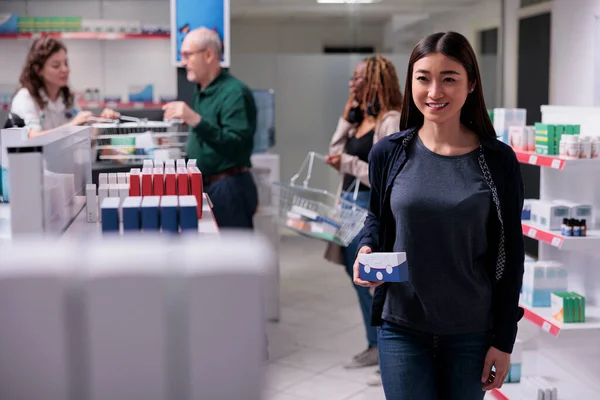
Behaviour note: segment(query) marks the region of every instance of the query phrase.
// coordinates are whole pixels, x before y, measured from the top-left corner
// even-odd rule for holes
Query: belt
[[[228,177],[241,174],[249,171],[249,167],[233,167],[226,170],[220,172],[216,174],[205,177],[203,177],[204,184],[210,184],[221,180]]]

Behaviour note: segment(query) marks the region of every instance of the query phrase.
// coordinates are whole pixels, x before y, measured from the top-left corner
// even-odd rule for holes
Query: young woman
[[[486,390],[501,387],[507,375],[518,322],[523,313],[518,304],[523,272],[524,254],[521,221],[523,186],[519,163],[510,147],[497,140],[485,106],[478,64],[472,48],[464,37],[454,32],[432,34],[420,41],[411,54],[408,68],[400,132],[383,139],[374,147],[370,155],[369,173],[371,192],[368,216],[363,230],[359,253],[382,252],[407,252],[408,282],[379,284],[359,279],[357,259],[354,268],[354,283],[364,287],[376,287],[373,304],[373,324],[379,325],[378,338],[381,374],[387,400],[431,399],[482,400]]]
[[[12,100],[11,112],[21,117],[30,129],[29,137],[33,137],[41,135],[52,129],[62,126],[75,126],[85,124],[92,115],[91,111],[80,111],[69,88],[68,83],[70,69],[68,63],[66,46],[59,40],[51,37],[42,37],[33,41],[20,77],[21,88]],[[100,117],[114,119],[119,117],[119,113],[105,108]]]
[[[398,131],[399,127],[402,96],[395,68],[391,61],[383,57],[377,56],[368,58],[357,64],[353,76],[350,81],[350,95],[343,114],[331,141],[327,162],[343,174],[339,190],[342,198],[354,202],[353,182],[358,178],[359,189],[356,204],[362,207],[367,208],[369,197],[368,155],[373,145],[382,138]],[[368,288],[355,285],[365,326],[368,348],[355,356],[345,367],[356,368],[378,365],[377,336],[376,328],[370,325],[371,316],[372,296]],[[331,244],[327,250],[326,259],[345,265],[348,274],[352,280],[352,269],[358,248],[358,237],[345,248]]]

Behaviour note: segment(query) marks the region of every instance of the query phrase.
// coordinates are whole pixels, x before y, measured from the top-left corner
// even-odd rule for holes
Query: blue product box
[[[143,231],[158,231],[160,228],[159,207],[160,203],[160,196],[148,196],[143,198],[141,206],[142,226]]]
[[[19,18],[17,14],[0,14],[0,34],[15,34],[19,33]]]
[[[408,281],[408,268],[406,260],[406,253],[402,252],[398,252],[381,253],[359,254],[359,275],[362,280],[372,282],[403,282]]]
[[[147,102],[151,103],[154,99],[154,86],[151,84],[143,86],[139,85],[129,86],[129,92],[128,96],[130,102]]]
[[[101,205],[101,214],[102,232],[106,233],[114,232],[119,233],[119,214],[120,198],[113,197],[109,197],[104,199]]]
[[[165,232],[175,233],[175,234],[179,233],[178,212],[178,196],[162,196],[160,206],[162,231]]]
[[[123,231],[141,231],[141,209],[142,197],[137,196],[135,197],[127,197],[124,201],[122,205],[123,223]]]
[[[182,231],[198,231],[198,217],[197,210],[198,204],[195,196],[190,195],[186,196],[179,196],[179,208],[180,226]]]

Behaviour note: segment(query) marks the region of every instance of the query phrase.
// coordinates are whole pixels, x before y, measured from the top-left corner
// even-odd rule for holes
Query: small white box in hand
[[[359,254],[359,275],[362,280],[372,282],[401,282],[408,281],[408,269],[406,261],[406,253],[402,252],[383,252],[379,253]]]

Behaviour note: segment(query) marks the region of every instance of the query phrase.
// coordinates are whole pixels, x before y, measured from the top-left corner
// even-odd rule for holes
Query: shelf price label
[[[561,160],[559,159],[554,159],[551,164],[551,168],[560,169],[561,165]]]
[[[535,155],[530,155],[529,160],[529,164],[536,165],[536,164],[538,157]]]
[[[549,333],[552,326],[548,321],[544,321],[542,324],[541,329],[546,332]]]
[[[537,232],[537,230],[533,228],[529,228],[527,235],[528,236],[532,238],[536,238]]]
[[[562,238],[558,237],[553,237],[551,243],[552,246],[556,247],[560,247],[562,244]]]

